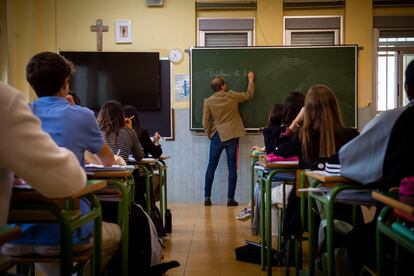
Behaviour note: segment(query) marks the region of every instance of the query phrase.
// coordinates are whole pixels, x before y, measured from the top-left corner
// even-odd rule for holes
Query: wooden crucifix
[[[103,34],[103,32],[107,32],[108,30],[108,26],[104,26],[101,18],[96,20],[96,25],[92,25],[90,26],[90,30],[97,33],[97,51],[102,51],[102,44],[103,38],[102,40]]]

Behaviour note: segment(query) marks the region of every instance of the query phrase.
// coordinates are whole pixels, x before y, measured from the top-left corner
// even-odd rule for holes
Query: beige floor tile
[[[185,274],[185,273],[184,269],[180,269],[176,268],[177,269],[172,269],[166,272],[168,273],[164,274],[167,276],[184,276]]]
[[[231,260],[224,262],[220,262],[220,267],[221,271],[238,271],[242,270],[251,271],[257,271],[257,269],[259,266],[260,265],[245,262],[241,262],[236,260],[232,261],[233,260]]]
[[[187,266],[195,264],[210,265],[210,264],[216,266],[220,264],[220,261],[219,256],[210,254],[207,254],[203,256],[197,255],[190,255],[187,262]]]
[[[214,262],[206,262],[202,263],[194,262],[192,263],[187,263],[185,272],[190,271],[211,272],[220,272],[220,267],[218,263]]]
[[[257,242],[261,239],[257,236],[251,236],[250,222],[240,222],[235,220],[235,216],[239,213],[242,207],[228,208],[223,204],[219,205],[215,204],[209,208],[195,204],[172,203],[168,206],[172,210],[173,218],[173,232],[170,236],[169,240],[165,242],[166,247],[165,252],[165,260],[178,260],[182,266],[175,269],[168,271],[167,275],[178,276],[202,276],[206,275],[211,276],[234,276],[266,275],[266,272],[262,272],[259,264],[253,264],[236,261],[234,248],[245,245],[245,240],[249,240]],[[284,268],[275,267],[271,270],[273,275],[284,275],[285,271]],[[293,268],[291,274],[295,274]]]
[[[194,270],[190,270],[185,272],[184,276],[220,276],[220,272],[218,271],[206,271]]]

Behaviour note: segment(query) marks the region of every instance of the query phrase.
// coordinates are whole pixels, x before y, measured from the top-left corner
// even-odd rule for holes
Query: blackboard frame
[[[203,53],[214,52],[223,55],[232,52],[251,51],[255,51],[263,49],[267,51],[272,50],[278,51],[279,49],[282,51],[300,51],[302,48],[305,51],[319,51],[325,49],[331,49],[327,51],[346,51],[347,55],[351,56],[353,60],[349,61],[348,69],[352,74],[353,82],[350,83],[349,96],[350,100],[347,106],[348,118],[347,127],[357,127],[358,109],[358,45],[341,45],[339,46],[300,46],[282,46],[260,47],[222,47],[218,48],[202,47],[194,47],[190,48],[190,82],[191,86],[190,101],[190,110],[189,114],[190,118],[190,130],[201,131],[203,130],[200,121],[200,107],[202,112],[202,102],[205,97],[212,95],[211,89],[209,87],[209,82],[204,79],[206,88],[203,87],[203,93],[204,98],[201,99],[198,89],[194,88],[199,80],[200,73],[199,68],[193,69],[199,65],[194,66],[194,57],[198,58],[198,55],[203,55]],[[246,124],[246,130],[251,131],[258,131],[265,123],[264,121],[262,126],[250,127]],[[194,70],[198,70],[198,77],[194,77],[195,73]],[[198,111],[196,120],[194,120],[196,110]],[[301,91],[305,94],[309,86],[305,90]],[[214,59],[211,66],[214,68]],[[231,83],[229,82],[230,89],[232,89]],[[335,92],[335,87],[331,87]],[[204,91],[209,88],[209,92]],[[205,72],[201,72],[203,74],[208,74]],[[240,90],[234,89],[238,91],[244,91]],[[203,70],[205,69],[201,66]]]

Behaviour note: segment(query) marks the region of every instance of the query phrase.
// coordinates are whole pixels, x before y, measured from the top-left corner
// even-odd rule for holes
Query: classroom
[[[123,105],[137,106],[140,123],[152,139],[157,132],[156,146],[161,145],[164,159],[136,164],[136,173],[123,174],[119,172],[99,185],[115,186],[124,193],[116,215],[122,234],[120,252],[120,275],[132,275],[128,255],[135,241],[131,236],[131,230],[135,229],[128,212],[135,209],[127,204],[138,190],[136,177],[140,177],[143,190],[149,191],[155,174],[161,178],[161,200],[153,205],[145,196],[142,208],[148,211],[158,206],[163,226],[172,222],[163,241],[164,262],[178,261],[180,265],[156,274],[140,271],[145,275],[277,275],[292,273],[315,275],[315,270],[328,275],[356,275],[355,270],[345,274],[333,253],[333,241],[329,233],[326,257],[320,262],[313,263],[312,246],[318,246],[308,232],[299,239],[284,241],[274,230],[283,231],[280,221],[290,214],[283,202],[277,209],[267,205],[257,211],[261,219],[259,233],[252,235],[252,218],[244,222],[236,219],[249,201],[254,201],[255,182],[262,185],[259,194],[266,203],[270,201],[272,177],[282,171],[294,174],[294,185],[317,179],[294,168],[267,167],[259,169],[254,166],[266,164],[266,156],[252,154],[252,146],[264,146],[262,129],[267,126],[267,116],[273,104],[282,103],[290,91],[298,91],[305,95],[310,87],[319,83],[327,85],[336,95],[345,126],[361,133],[371,120],[386,111],[410,105],[405,72],[408,64],[414,60],[414,0],[100,0],[0,0],[0,81],[20,91],[26,103],[36,102],[38,95],[26,76],[28,62],[39,52],[59,53],[74,63],[75,69],[69,88],[79,95],[82,103],[96,113],[98,123],[105,119],[97,114],[106,101],[116,97]],[[253,98],[239,106],[244,126],[236,147],[236,182],[235,195],[229,196],[227,185],[229,181],[228,158],[224,152],[213,172],[214,179],[210,193],[205,190],[206,171],[211,161],[212,138],[205,134],[203,112],[206,107],[205,99],[212,95],[210,80],[221,75],[230,90],[245,91],[253,81],[255,85]],[[236,260],[235,249],[246,245],[246,239],[262,245],[257,263]],[[366,265],[360,275],[387,275],[391,270],[391,262],[403,262],[387,255],[382,272]],[[278,251],[287,248],[291,264],[266,265],[275,258],[268,241]],[[297,210],[307,212],[325,200],[312,195],[312,200],[305,199]],[[135,82],[128,78],[114,84],[114,91],[98,89],[111,86],[110,82],[118,76],[128,76],[129,72],[137,74]],[[413,200],[400,208],[409,208],[408,229],[413,238]],[[396,248],[413,257],[414,239],[405,239],[411,241]],[[373,208],[358,208],[364,218],[378,216]],[[92,274],[100,275],[95,255],[91,252]],[[101,64],[110,64],[106,69],[113,78],[100,78]],[[310,217],[302,212],[304,227],[308,230]],[[130,183],[132,178],[135,186],[125,191],[122,182]],[[359,152],[370,152],[369,142]],[[123,153],[118,150],[112,150],[115,159]],[[36,275],[46,275],[36,265]],[[15,273],[19,266],[12,266],[8,273]],[[367,161],[366,171],[375,166]],[[98,180],[88,174],[88,182]],[[334,183],[353,183],[335,179]],[[113,271],[104,270],[103,274],[112,275]],[[344,178],[358,180],[343,173]],[[328,232],[333,226],[327,221]],[[387,149],[378,142],[375,146]],[[395,275],[403,275],[403,269]],[[328,182],[325,178],[318,183]]]

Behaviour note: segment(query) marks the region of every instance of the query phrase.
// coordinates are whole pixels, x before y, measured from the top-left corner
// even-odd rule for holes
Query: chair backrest
[[[305,188],[309,187],[309,183],[308,179],[305,174],[305,170],[303,169],[299,169],[297,170],[296,171],[296,196],[299,197],[301,196],[301,192],[298,191],[298,189]],[[307,196],[307,193],[305,193],[305,196]],[[303,180],[303,185],[302,183]]]

